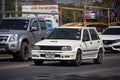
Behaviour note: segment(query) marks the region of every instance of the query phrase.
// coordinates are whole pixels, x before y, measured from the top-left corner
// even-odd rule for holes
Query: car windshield
[[[48,39],[60,39],[73,40],[80,40],[81,34],[81,29],[77,29],[67,28],[55,28],[49,35],[47,38]]]
[[[106,29],[103,33],[103,35],[120,35],[120,28],[110,28]]]
[[[0,24],[0,29],[6,29],[19,30],[27,30],[28,24],[29,24],[29,20],[17,19],[3,19]]]

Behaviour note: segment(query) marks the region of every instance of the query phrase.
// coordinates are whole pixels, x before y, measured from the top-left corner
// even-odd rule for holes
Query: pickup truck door
[[[82,58],[85,59],[86,59],[90,58],[92,50],[92,46],[91,48],[92,44],[92,42],[91,42],[89,33],[87,29],[84,29],[83,32],[83,36],[82,40],[84,45],[83,49]]]
[[[41,31],[40,33],[42,34],[41,37],[42,41],[45,37],[46,38],[50,31],[48,30],[46,22],[43,20],[39,20],[40,27]]]
[[[41,40],[41,36],[40,27],[38,20],[36,19],[37,20],[33,20],[30,27],[30,30],[35,41],[36,42],[40,41]]]

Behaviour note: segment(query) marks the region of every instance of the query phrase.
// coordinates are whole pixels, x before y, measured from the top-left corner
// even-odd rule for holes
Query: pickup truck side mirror
[[[32,27],[31,27],[30,31],[38,31],[38,28],[34,26]]]

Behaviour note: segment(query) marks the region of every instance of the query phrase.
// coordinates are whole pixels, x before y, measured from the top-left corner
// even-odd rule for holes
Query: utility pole
[[[18,0],[15,0],[15,17],[18,17]]]
[[[2,8],[2,12],[1,10],[2,14],[1,12],[2,15],[1,18],[5,18],[5,0],[3,0],[1,1],[2,7],[1,5]]]

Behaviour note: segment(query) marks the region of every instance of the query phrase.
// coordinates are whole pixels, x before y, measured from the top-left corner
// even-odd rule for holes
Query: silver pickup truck
[[[50,32],[47,27],[47,25],[45,21],[45,20],[37,18],[25,18],[20,17],[16,18],[10,18],[2,19],[0,23],[0,53],[3,53],[12,54],[13,58],[16,60],[24,61],[29,59],[31,57],[31,53],[30,51],[33,45],[37,42],[45,38]]]

